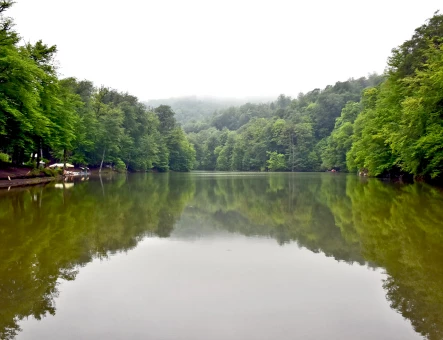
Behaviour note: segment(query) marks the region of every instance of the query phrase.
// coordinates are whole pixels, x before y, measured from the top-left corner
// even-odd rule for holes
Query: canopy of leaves
[[[32,160],[37,154],[37,165],[41,156],[56,161],[69,161],[78,165],[98,166],[104,162],[115,165],[119,170],[145,171],[154,168],[163,171],[169,168],[179,171],[191,170],[195,162],[195,151],[180,128],[176,126],[174,112],[167,106],[161,106],[153,112],[140,103],[136,97],[126,93],[121,93],[107,87],[95,88],[91,82],[84,80],[79,82],[76,78],[58,79],[53,59],[56,52],[56,46],[47,46],[41,40],[33,45],[28,43],[23,46],[18,45],[19,40],[11,19],[4,16],[4,11],[11,7],[14,2],[7,0],[0,2],[0,152],[6,154],[16,165]]]

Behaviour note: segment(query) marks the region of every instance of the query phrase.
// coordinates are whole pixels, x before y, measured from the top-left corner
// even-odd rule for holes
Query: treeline
[[[353,79],[343,82],[338,82],[333,86],[329,86],[322,90],[316,89],[305,94],[300,94],[296,100],[281,94],[275,102],[258,104],[249,103],[238,107],[233,107],[218,112],[206,121],[186,125],[185,129],[196,150],[197,169],[217,170],[268,171],[319,171],[325,167],[322,163],[322,154],[326,145],[326,140],[334,128],[336,119],[348,102],[357,104],[361,97],[361,93],[365,88],[377,86],[384,77],[374,74],[366,78]]]
[[[150,111],[134,96],[105,87],[94,87],[90,80],[79,81],[73,78],[59,79],[54,64],[55,46],[48,46],[39,41],[35,44],[28,43],[23,46],[19,46],[19,35],[13,29],[13,20],[5,16],[4,12],[13,5],[13,1],[6,0],[0,3],[0,160],[20,165],[24,163],[37,164],[51,160],[68,161],[78,165],[101,166],[105,163],[112,164],[117,170],[127,170],[142,171],[154,168],[160,171],[172,170],[183,171],[191,169],[194,163],[195,152],[184,133],[175,120],[173,111],[168,106],[162,106]]]
[[[412,38],[393,50],[384,75],[373,74],[366,78],[353,79],[300,95],[295,99],[282,95],[275,101],[268,104],[248,104],[219,111],[209,119],[192,124],[187,124],[185,129],[196,150],[196,165],[197,169],[273,171],[323,171],[329,169],[344,171],[356,171],[373,176],[397,176],[406,175],[425,178],[441,177],[443,166],[443,60],[443,16],[438,12],[422,26],[416,29]]]

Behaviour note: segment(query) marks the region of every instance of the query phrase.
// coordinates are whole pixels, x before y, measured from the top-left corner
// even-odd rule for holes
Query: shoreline
[[[16,187],[27,186],[42,184],[43,184],[59,179],[63,178],[63,176],[58,176],[56,177],[38,177],[23,179],[18,179],[4,180],[0,180],[0,190],[6,188]]]

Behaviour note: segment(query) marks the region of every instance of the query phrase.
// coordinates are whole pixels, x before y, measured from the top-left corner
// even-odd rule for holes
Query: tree
[[[278,153],[274,151],[275,152],[268,152],[269,159],[267,161],[267,165],[269,170],[272,171],[281,171],[286,169],[286,164],[285,155],[283,154],[278,154]]]
[[[346,162],[346,155],[352,146],[353,124],[360,111],[360,103],[348,102],[343,109],[340,117],[336,119],[335,127],[330,136],[326,138],[326,145],[322,152],[322,167],[329,169],[335,168],[343,171],[347,171]]]
[[[174,117],[175,114],[171,107],[166,105],[161,105],[154,110],[154,111],[157,115],[159,119],[160,123],[159,129],[162,134],[166,134],[172,131],[176,126],[176,121]]]
[[[191,143],[187,139],[182,129],[178,127],[175,127],[168,136],[166,142],[169,152],[169,169],[176,171],[188,171],[192,169],[195,161],[195,151]]]

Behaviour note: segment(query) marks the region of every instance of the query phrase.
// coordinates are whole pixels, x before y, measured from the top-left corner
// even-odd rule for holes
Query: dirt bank
[[[62,176],[59,176],[59,178],[55,177],[39,177],[23,179],[18,179],[4,180],[0,180],[0,189],[4,188],[33,185],[51,182],[57,179],[62,178]]]
[[[21,186],[33,185],[50,182],[63,177],[61,176],[52,177],[50,176],[45,176],[43,173],[38,175],[31,175],[31,169],[23,167],[11,167],[9,168],[0,168],[0,188],[5,188]]]

